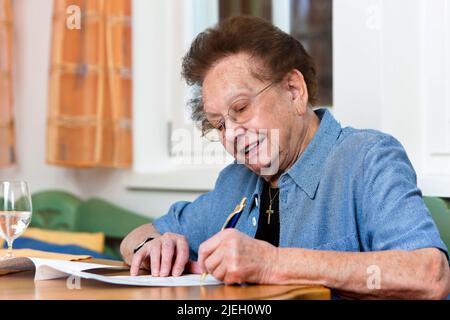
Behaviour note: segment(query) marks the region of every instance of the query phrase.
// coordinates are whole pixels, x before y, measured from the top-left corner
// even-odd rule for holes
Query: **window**
[[[291,3],[291,34],[302,43],[310,54],[315,59],[318,76],[319,91],[318,94],[318,102],[320,106],[332,106],[333,102],[332,89],[332,54],[333,50],[332,43],[332,0],[293,0]]]
[[[320,106],[332,106],[332,30],[332,0],[293,0],[289,1],[265,0],[219,0],[219,16],[221,20],[231,16],[244,14],[249,15],[258,16],[272,21],[284,30],[289,32],[304,45],[306,50],[315,58],[318,72],[319,93],[318,101]],[[276,13],[286,11],[286,7],[288,11],[286,16],[282,14],[278,19]],[[289,23],[288,29],[283,25],[287,22]]]
[[[332,106],[332,0],[293,0],[289,1],[265,0],[219,0],[219,16],[221,20],[236,15],[247,15],[258,16],[272,21],[282,29],[290,33],[304,45],[306,49],[315,59],[318,72],[319,92],[318,102],[320,106]],[[277,13],[287,10],[287,15],[276,16]],[[283,24],[283,20],[289,23],[288,31]]]

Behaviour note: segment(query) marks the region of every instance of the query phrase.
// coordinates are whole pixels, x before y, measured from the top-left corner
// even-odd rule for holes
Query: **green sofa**
[[[52,230],[80,232],[102,232],[105,236],[105,247],[104,254],[117,259],[121,259],[119,247],[122,239],[132,230],[140,225],[152,222],[152,219],[143,216],[131,211],[119,207],[101,199],[94,198],[83,201],[77,197],[69,193],[60,191],[47,191],[37,193],[32,195],[33,209],[33,215],[30,227]]]
[[[450,247],[450,199],[445,199],[433,197],[425,197],[424,199],[425,203],[430,211],[433,218],[436,223],[440,233],[442,239],[449,249]]]

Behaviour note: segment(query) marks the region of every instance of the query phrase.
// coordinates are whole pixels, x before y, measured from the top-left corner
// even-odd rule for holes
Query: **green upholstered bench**
[[[46,191],[37,193],[32,195],[33,207],[33,215],[30,227],[52,230],[79,232],[102,232],[105,236],[105,249],[103,254],[108,255],[117,259],[121,259],[119,247],[122,239],[131,231],[140,225],[152,222],[152,219],[143,216],[136,213],[117,206],[101,199],[94,198],[83,201],[77,197],[69,193],[61,191]]]
[[[442,239],[449,249],[450,247],[450,199],[445,199],[434,197],[424,197],[425,203],[430,211],[433,218],[438,228]]]

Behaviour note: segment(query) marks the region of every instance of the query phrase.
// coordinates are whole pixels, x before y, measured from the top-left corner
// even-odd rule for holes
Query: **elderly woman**
[[[376,131],[342,128],[328,110],[313,110],[317,88],[313,60],[298,41],[262,19],[247,17],[235,17],[201,33],[194,41],[183,62],[183,75],[189,84],[200,87],[201,95],[193,101],[193,118],[201,124],[206,138],[219,140],[237,161],[220,172],[214,190],[191,202],[176,202],[164,216],[131,232],[122,242],[121,251],[125,261],[131,265],[131,274],[137,274],[139,268],[147,268],[155,276],[177,276],[185,272],[207,272],[226,283],[293,284],[323,284],[345,297],[376,298],[445,298],[450,289],[448,254],[417,187],[415,172],[401,144],[391,136]],[[231,228],[222,228],[229,215],[241,202]]]

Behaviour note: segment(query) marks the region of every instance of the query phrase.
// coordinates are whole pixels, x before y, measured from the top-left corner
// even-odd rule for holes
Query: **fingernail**
[[[182,272],[180,269],[174,269],[173,272],[173,276],[180,276]]]

